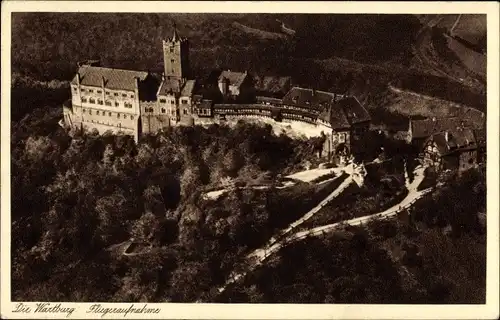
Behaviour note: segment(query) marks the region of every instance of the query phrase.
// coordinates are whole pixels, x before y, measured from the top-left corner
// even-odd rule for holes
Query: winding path
[[[337,196],[343,189],[347,185],[353,181],[352,173],[341,185],[318,205],[310,211],[302,218],[294,223],[281,234],[282,238],[277,241],[273,238],[262,248],[255,250],[247,256],[247,264],[243,271],[234,271],[224,285],[217,290],[221,293],[231,284],[237,281],[261,264],[270,256],[289,244],[312,236],[318,236],[337,229],[346,225],[359,225],[367,222],[373,219],[378,219],[391,217],[408,208],[416,201],[432,190],[431,188],[419,191],[417,189],[423,180],[425,167],[417,167],[414,172],[414,180],[410,182],[407,174],[405,174],[405,183],[408,190],[408,195],[399,203],[390,208],[375,214],[360,217],[302,231],[297,232],[291,235],[284,237],[283,236],[308,219],[323,206]],[[303,221],[298,223],[301,219]]]
[[[347,188],[354,180],[350,174],[337,188],[316,206],[308,212],[301,218],[290,224],[289,227],[281,231],[280,232],[280,237],[290,232],[298,226],[303,223],[309,219],[320,210],[327,204],[335,198]],[[276,242],[275,237],[272,237],[269,242],[268,245]]]

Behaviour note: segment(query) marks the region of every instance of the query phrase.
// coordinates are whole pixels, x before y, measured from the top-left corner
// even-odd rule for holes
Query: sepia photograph
[[[487,221],[499,211],[487,211],[488,139],[495,139],[493,152],[497,161],[497,138],[487,134],[487,117],[498,117],[498,106],[488,105],[488,33],[487,13],[415,13],[225,12],[140,12],[140,2],[136,12],[94,12],[25,10],[10,13],[9,80],[10,104],[2,104],[2,124],[11,124],[7,137],[2,133],[2,227],[8,222],[9,235],[2,234],[2,254],[10,256],[9,293],[15,316],[76,316],[65,303],[87,303],[86,316],[155,316],[159,303],[327,305],[486,305],[487,296]],[[128,311],[106,309],[115,303],[126,303]],[[5,178],[4,166],[11,166]],[[11,202],[6,213],[4,202]]]

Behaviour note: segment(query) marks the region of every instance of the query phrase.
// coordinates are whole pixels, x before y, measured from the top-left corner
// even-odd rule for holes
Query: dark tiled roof
[[[339,112],[332,107],[329,107],[320,114],[318,118],[330,124],[334,129],[348,128],[351,126],[350,125],[344,113],[345,112]]]
[[[456,130],[457,128],[468,127],[467,123],[460,119],[455,117],[451,117],[449,118],[428,119],[418,120],[411,120],[410,127],[412,134],[412,139],[424,138],[428,137],[434,134],[448,130]]]
[[[187,80],[181,91],[181,96],[192,96],[196,83],[196,81],[194,80]]]
[[[337,129],[344,128],[348,128],[353,124],[370,121],[369,113],[366,110],[355,97],[345,97],[343,95],[309,89],[294,87],[287,93],[283,99],[283,104],[308,109],[315,112],[320,112],[319,118],[331,124],[332,128]]]
[[[211,108],[213,104],[213,101],[212,100],[208,100],[204,99],[206,100],[202,100],[199,107],[202,108]]]
[[[254,77],[256,89],[263,92],[276,93],[289,89],[287,87],[290,83],[292,77],[269,76],[256,76]]]
[[[145,80],[148,75],[148,72],[99,67],[85,65],[78,68],[78,73],[80,76],[80,81],[81,85],[101,87],[103,77],[105,81],[105,87],[112,89],[126,90],[131,91],[135,91],[135,76],[141,81]],[[77,84],[76,74],[72,81],[72,84]]]
[[[343,97],[342,95],[321,91],[297,87],[293,87],[283,98],[283,104],[293,106],[315,110],[319,112],[323,111],[326,108],[333,102]]]
[[[366,122],[371,120],[369,113],[367,111],[359,102],[356,97],[346,97],[335,103],[334,108],[336,110],[342,109],[347,117],[347,121],[351,124]]]
[[[194,103],[200,103],[202,101],[203,97],[203,95],[199,94],[194,94],[192,98]]]
[[[239,72],[235,72],[227,70],[221,73],[218,79],[219,82],[221,82],[225,79],[227,79],[228,80],[230,85],[234,85],[235,86],[240,87],[247,77],[249,75],[245,72],[243,73]]]
[[[158,91],[158,95],[163,95],[176,94],[180,93],[182,89],[181,85],[181,81],[178,79],[172,78],[166,77],[168,78],[163,79],[159,89]]]
[[[429,139],[433,140],[436,144],[439,151],[442,156],[458,151],[468,150],[477,148],[476,140],[473,131],[470,129],[460,129],[456,130],[449,130],[433,134]]]
[[[281,103],[282,105],[282,99],[275,98],[262,96],[257,96],[256,99],[257,102],[267,102],[280,105]]]
[[[371,119],[368,112],[366,110],[359,102],[355,97],[346,97],[334,103],[320,114],[319,118],[324,121],[330,123],[333,129],[349,128],[351,125],[368,121]]]

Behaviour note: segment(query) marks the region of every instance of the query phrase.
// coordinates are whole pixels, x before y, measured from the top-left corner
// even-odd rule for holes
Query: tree
[[[173,272],[170,287],[172,300],[178,302],[196,302],[205,292],[205,294],[209,292],[211,286],[210,269],[204,262],[184,261],[182,265],[181,265]]]

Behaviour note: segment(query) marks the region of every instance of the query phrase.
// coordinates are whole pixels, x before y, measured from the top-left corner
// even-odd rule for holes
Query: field
[[[482,113],[475,109],[449,101],[444,100],[421,94],[392,87],[390,87],[386,95],[383,99],[387,101],[382,104],[390,111],[398,113],[408,117],[412,116],[435,117],[460,117],[465,116],[478,127],[484,126],[485,120]]]
[[[453,30],[453,35],[457,36],[475,45],[485,45],[485,41],[487,30],[487,25],[486,16],[481,14],[461,14],[458,22]],[[457,21],[459,15],[455,14],[440,14],[438,18],[436,27],[443,28],[449,31]],[[417,16],[422,23],[426,24],[435,19],[436,15],[418,15]]]
[[[449,48],[457,55],[465,66],[470,70],[478,74],[484,78],[486,74],[486,56],[473,50],[472,50],[459,41],[450,37],[447,37],[448,43]]]

